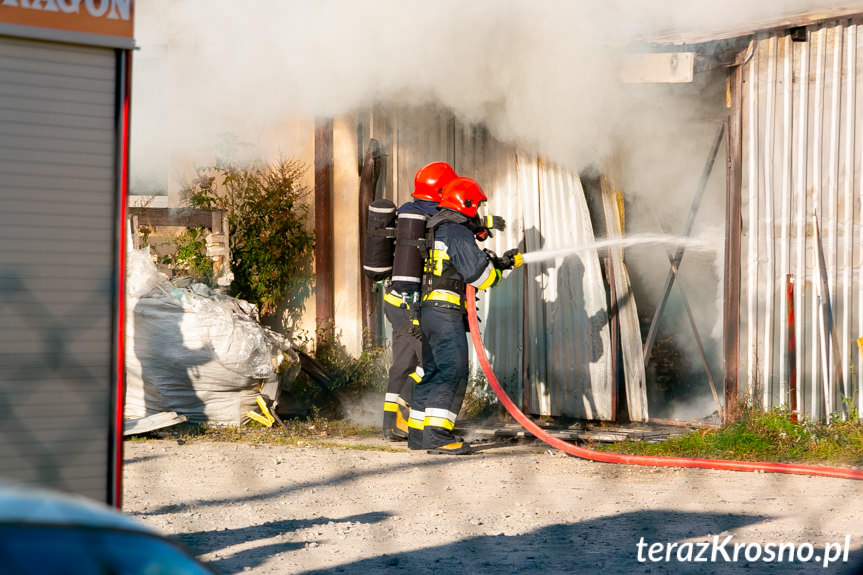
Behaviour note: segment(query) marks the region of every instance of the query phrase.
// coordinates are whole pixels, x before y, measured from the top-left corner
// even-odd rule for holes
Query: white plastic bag
[[[246,413],[256,408],[255,398],[261,392],[270,400],[276,399],[279,385],[278,368],[299,363],[299,359],[284,337],[258,324],[256,308],[247,302],[215,293],[203,284],[195,284],[187,288],[176,287],[157,271],[146,249],[130,251],[127,267],[126,378],[125,418],[139,418],[163,411],[173,411],[186,415],[190,421],[231,424],[241,424],[248,420]]]

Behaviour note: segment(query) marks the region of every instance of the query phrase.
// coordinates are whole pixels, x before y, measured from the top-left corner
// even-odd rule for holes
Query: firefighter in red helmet
[[[397,209],[396,242],[391,281],[384,295],[384,313],[392,328],[392,350],[393,360],[390,370],[384,405],[383,436],[390,440],[405,440],[408,434],[408,422],[414,385],[422,378],[420,329],[417,312],[419,305],[423,263],[422,251],[420,244],[425,235],[427,219],[435,215],[443,187],[458,176],[453,168],[445,162],[433,162],[419,169],[415,176],[412,200],[404,203]]]
[[[435,202],[435,207],[440,200],[442,190],[449,182],[458,177],[454,169],[446,162],[438,161],[426,165],[419,169],[416,174],[414,180],[414,189],[412,197],[417,200],[422,200]]]
[[[415,387],[410,415],[408,445],[412,449],[426,449],[431,453],[464,454],[470,452],[470,445],[454,435],[455,421],[464,398],[468,375],[468,349],[466,331],[465,284],[469,283],[479,290],[489,289],[500,281],[502,271],[521,265],[521,255],[515,250],[508,251],[500,258],[477,247],[473,224],[476,220],[478,207],[488,199],[480,186],[471,178],[459,177],[454,179],[443,189],[438,213],[428,221],[426,240],[428,250],[423,277],[421,313],[423,378]]]

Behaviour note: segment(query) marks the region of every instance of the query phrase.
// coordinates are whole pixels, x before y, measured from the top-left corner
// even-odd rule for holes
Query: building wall
[[[751,56],[742,67],[743,146],[741,294],[740,393],[767,407],[795,404],[801,415],[822,419],[828,414],[846,414],[851,406],[863,412],[861,357],[857,341],[863,334],[863,268],[861,262],[863,207],[861,200],[861,106],[863,75],[860,24],[848,19],[815,25],[795,34],[785,31],[761,35],[753,43]],[[787,297],[787,286],[793,285],[793,298]],[[793,305],[794,323],[788,320]]]

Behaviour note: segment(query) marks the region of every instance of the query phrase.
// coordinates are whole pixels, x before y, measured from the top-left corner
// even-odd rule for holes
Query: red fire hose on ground
[[[502,388],[491,368],[479,331],[476,310],[475,289],[468,284],[466,294],[468,319],[472,341],[483,371],[493,390],[510,415],[529,432],[548,445],[576,457],[599,462],[667,467],[701,468],[706,469],[779,473],[863,480],[863,470],[833,467],[781,463],[722,460],[675,457],[633,455],[597,451],[579,447],[554,437],[538,426],[517,407]]]

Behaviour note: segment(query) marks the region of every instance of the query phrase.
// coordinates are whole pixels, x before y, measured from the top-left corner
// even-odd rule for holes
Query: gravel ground
[[[344,447],[274,446],[167,439],[125,442],[124,510],[178,539],[219,573],[278,574],[393,573],[428,574],[689,573],[856,573],[863,562],[863,485],[856,481],[788,475],[612,465],[579,460],[535,442],[488,444],[480,453],[458,457],[409,452],[400,445],[369,438],[346,441]],[[796,546],[794,561],[765,561],[784,542]],[[826,546],[838,559],[823,567]],[[734,543],[744,543],[734,561]]]

